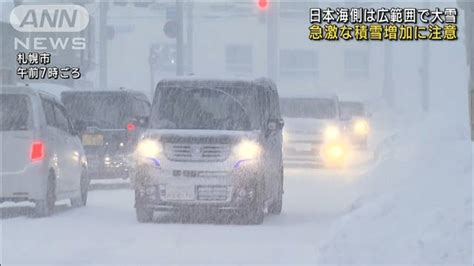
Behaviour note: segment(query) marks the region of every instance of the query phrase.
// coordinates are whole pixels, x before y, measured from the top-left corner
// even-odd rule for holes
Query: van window
[[[69,127],[69,123],[66,116],[64,112],[60,106],[56,104],[54,104],[54,112],[56,120],[56,127],[64,131],[69,133],[70,131]]]
[[[55,116],[53,103],[50,101],[43,98],[42,99],[42,103],[46,120],[47,125],[52,127],[56,127],[56,121]]]
[[[30,120],[30,105],[29,101],[28,96],[24,95],[6,94],[2,94],[0,97],[0,127],[1,131],[22,131],[30,129],[31,125]]]
[[[132,108],[131,97],[121,92],[109,92],[99,93],[80,92],[76,93],[64,93],[62,96],[62,101],[68,113],[73,119],[85,122],[88,126],[92,126],[104,129],[123,129],[130,120],[134,117]]]
[[[257,105],[255,102],[255,97],[252,97],[252,90],[242,89],[230,89],[224,90],[209,88],[183,89],[178,88],[164,88],[160,93],[158,108],[154,107],[151,122],[151,127],[163,129],[202,129],[225,130],[248,130],[258,128],[261,116],[261,114],[254,111]]]
[[[337,101],[332,99],[317,98],[311,99],[296,99],[286,98],[281,100],[281,109],[283,116],[287,117],[300,118],[328,119],[337,119],[338,113],[338,108]]]

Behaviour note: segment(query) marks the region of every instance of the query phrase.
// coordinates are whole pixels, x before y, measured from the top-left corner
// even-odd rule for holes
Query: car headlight
[[[355,134],[360,135],[367,135],[369,132],[369,125],[367,121],[363,119],[359,119],[355,121],[353,125],[353,130]]]
[[[234,152],[239,159],[240,160],[245,160],[254,159],[258,158],[261,154],[262,150],[260,145],[256,142],[251,140],[243,140],[234,148]]]
[[[332,158],[339,158],[343,156],[344,154],[344,150],[342,146],[338,145],[333,145],[328,148],[328,155]]]
[[[161,153],[163,149],[161,143],[155,140],[149,139],[142,139],[137,145],[136,151],[135,153],[137,156],[149,158],[154,158],[158,156]]]
[[[346,146],[344,142],[337,142],[333,143],[324,145],[321,149],[321,156],[324,161],[326,165],[331,165],[335,164],[336,165],[340,164],[344,162],[347,156],[347,150]]]
[[[336,140],[339,138],[340,138],[341,133],[339,127],[338,127],[334,125],[329,125],[331,126],[327,126],[324,131],[324,139],[327,141],[331,141]]]

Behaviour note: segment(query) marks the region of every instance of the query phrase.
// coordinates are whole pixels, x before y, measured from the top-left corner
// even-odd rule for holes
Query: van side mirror
[[[267,124],[267,135],[271,134],[272,133],[282,129],[284,125],[284,123],[283,119],[269,119],[268,123]]]

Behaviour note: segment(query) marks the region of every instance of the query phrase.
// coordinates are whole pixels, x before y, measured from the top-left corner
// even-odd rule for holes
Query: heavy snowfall
[[[51,213],[37,217],[34,200],[17,202],[6,200],[0,204],[0,265],[87,265],[92,264],[125,265],[210,264],[353,265],[387,264],[394,265],[473,265],[473,211],[472,206],[474,147],[470,134],[468,85],[469,72],[465,42],[396,43],[311,43],[307,38],[307,8],[299,19],[281,15],[278,22],[280,67],[275,82],[279,98],[306,98],[336,95],[341,100],[363,102],[368,113],[366,118],[371,127],[364,147],[351,145],[344,150],[347,156],[343,167],[309,167],[288,164],[289,151],[301,147],[287,140],[299,132],[313,132],[311,119],[298,121],[295,117],[307,112],[296,108],[282,114],[284,125],[280,132],[283,149],[283,193],[281,214],[270,213],[270,206],[265,206],[265,216],[261,223],[251,224],[241,221],[238,214],[211,209],[193,211],[192,207],[174,212],[154,211],[151,222],[139,222],[136,207],[141,184],[133,169],[123,170],[134,175],[104,178],[91,177],[85,206],[76,207],[67,198],[56,201]],[[100,4],[83,4],[97,22],[106,14],[109,25],[115,26],[114,37],[103,43],[100,34],[95,31],[87,49],[94,47],[93,65],[83,77],[87,82],[71,84],[32,82],[31,88],[45,91],[61,100],[67,110],[81,101],[76,98],[67,103],[65,95],[79,91],[122,91],[122,87],[140,92],[151,102],[151,119],[146,118],[147,133],[141,138],[154,137],[159,130],[193,130],[174,139],[198,138],[203,134],[216,134],[223,131],[250,131],[246,135],[257,134],[251,115],[247,124],[235,117],[231,129],[227,128],[217,115],[227,112],[231,115],[240,112],[247,114],[261,103],[247,104],[255,99],[228,91],[192,88],[190,94],[177,95],[160,101],[166,91],[154,94],[159,80],[175,78],[175,41],[164,35],[162,28],[167,16],[174,12],[172,7],[156,4],[148,8],[117,5],[110,3],[109,10],[103,14]],[[203,76],[220,80],[249,79],[267,75],[266,25],[256,13],[251,16],[232,15],[231,4],[193,1],[193,22],[186,24],[190,16],[185,6],[185,29],[194,28],[194,38],[186,37],[184,72],[191,83]],[[90,106],[83,111],[68,114],[71,118],[100,116],[102,121],[84,125],[84,130],[114,130],[106,120],[119,112],[111,107],[122,99],[107,97],[94,115]],[[367,78],[354,80],[347,77],[348,52],[361,50],[368,59],[358,63],[366,66]],[[1,170],[18,151],[12,148],[10,132],[1,125]],[[148,62],[152,45],[159,48],[162,65],[157,67]],[[2,0],[2,21],[6,21],[14,5],[12,1]],[[212,120],[186,121],[187,117],[199,116],[196,110],[198,104]],[[180,96],[185,104],[164,108],[175,116],[164,123],[162,105],[179,103]],[[141,116],[131,124],[124,120],[123,131],[134,131],[142,124]],[[460,34],[464,36],[464,12],[460,10]],[[167,167],[166,160],[154,159],[155,167]],[[307,63],[312,54],[320,62],[318,67]],[[7,121],[7,110],[2,107],[0,121]],[[317,79],[297,72],[315,71]],[[97,100],[98,96],[81,102],[82,107]],[[84,148],[91,170],[93,157]],[[26,81],[19,81],[4,87],[23,86]],[[301,56],[292,50],[314,51]],[[87,144],[83,135],[82,144],[99,146],[94,140]],[[457,7],[456,1],[447,1],[444,5]],[[331,6],[328,2],[314,1],[320,6]],[[430,95],[423,94],[421,86],[427,86]],[[7,185],[1,172],[3,191]],[[10,41],[3,32],[2,43]],[[424,96],[429,98],[427,106],[423,106]],[[280,0],[280,9],[289,5]],[[392,4],[410,6],[405,1]],[[187,105],[193,105],[191,112],[187,113]],[[388,82],[386,64],[390,64]],[[166,154],[167,145],[159,148]],[[389,86],[392,90],[388,97],[386,91]],[[27,137],[13,137],[14,141]]]

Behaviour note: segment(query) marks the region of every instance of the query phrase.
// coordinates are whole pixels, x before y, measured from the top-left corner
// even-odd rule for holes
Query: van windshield
[[[320,98],[314,99],[296,99],[286,98],[281,100],[281,108],[283,116],[293,118],[304,118],[327,119],[336,119],[337,115],[337,104],[335,100],[331,99],[324,99]]]
[[[153,128],[164,129],[194,129],[231,130],[244,131],[258,128],[260,119],[260,115],[257,111],[256,98],[250,89],[236,89],[198,88],[194,89],[176,88],[165,88],[161,90],[157,106],[153,107],[150,126]]]
[[[0,131],[24,131],[30,129],[30,120],[29,118],[30,114],[29,101],[28,96],[24,95],[8,94],[0,94]]]
[[[122,93],[115,93],[111,92],[103,93],[87,93],[82,92],[78,93],[62,93],[62,101],[70,116],[77,121],[83,121],[89,126],[93,126],[104,129],[123,129],[132,117],[131,105],[126,95]]]
[[[354,116],[364,116],[365,114],[364,106],[362,103],[352,102],[341,102],[340,105],[340,114],[341,118],[351,119]]]

